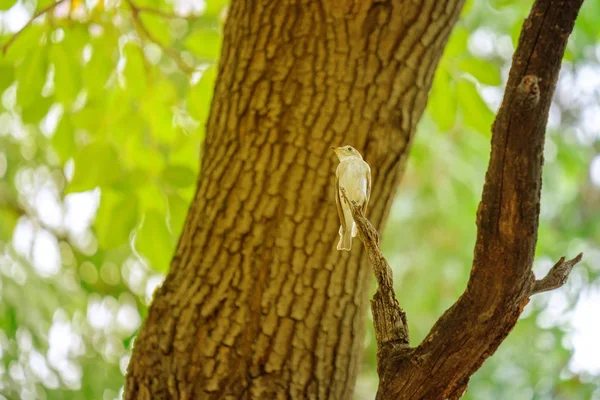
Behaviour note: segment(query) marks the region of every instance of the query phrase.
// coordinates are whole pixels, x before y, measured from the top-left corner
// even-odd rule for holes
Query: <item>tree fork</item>
[[[390,269],[379,248],[377,232],[356,207],[351,207],[361,239],[366,248],[378,282],[378,288],[372,303],[378,350],[378,369],[380,380],[377,399],[459,399],[467,389],[469,378],[498,347],[514,326],[531,295],[560,287],[564,284],[572,268],[581,260],[582,254],[569,261],[562,257],[543,279],[535,280],[532,269],[538,230],[543,158],[543,148],[548,115],[565,48],[583,0],[537,0],[524,23],[513,61],[503,99],[492,128],[491,154],[482,197],[477,214],[477,237],[471,274],[466,290],[456,303],[444,313],[420,345],[413,349],[409,348],[405,316],[394,296]]]

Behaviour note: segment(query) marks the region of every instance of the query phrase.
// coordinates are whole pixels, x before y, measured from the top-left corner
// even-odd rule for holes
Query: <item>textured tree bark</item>
[[[515,325],[531,295],[556,288],[563,284],[569,272],[581,258],[581,254],[566,263],[563,257],[543,279],[535,280],[532,269],[537,238],[545,132],[549,111],[565,48],[583,0],[537,0],[524,24],[509,76],[503,100],[492,129],[491,155],[481,201],[477,215],[477,237],[472,270],[466,290],[456,303],[439,319],[425,339],[417,348],[409,349],[404,346],[391,347],[378,366],[380,381],[377,399],[459,399],[465,391],[470,377],[497,348]],[[373,247],[365,242],[371,253]],[[361,232],[361,239],[367,235]]]
[[[289,398],[350,399],[362,352],[364,318],[370,274],[362,248],[357,247],[350,253],[336,251],[338,223],[332,187],[335,159],[328,146],[351,144],[363,154],[374,172],[369,217],[377,229],[382,227],[398,183],[416,125],[424,109],[432,78],[447,39],[462,7],[463,0],[393,1],[333,1],[313,2],[234,0],[229,11],[218,77],[209,120],[199,183],[170,271],[162,287],[157,290],[147,318],[137,337],[127,377],[125,395],[127,399]]]

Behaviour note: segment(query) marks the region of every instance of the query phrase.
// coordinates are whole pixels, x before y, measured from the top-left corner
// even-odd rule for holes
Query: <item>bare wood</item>
[[[380,250],[378,232],[364,215],[362,209],[353,202],[349,201],[343,188],[341,188],[342,194],[345,202],[349,205],[358,230],[359,237],[365,246],[371,266],[377,281],[377,289],[371,302],[371,306],[377,344],[377,350],[378,370],[382,362],[387,362],[390,354],[409,349],[409,335],[405,312],[401,308],[396,298],[393,286],[393,276],[391,268]]]
[[[549,283],[557,276],[562,281],[580,256],[568,262],[562,262],[550,273],[551,277],[535,284],[532,269],[537,235],[542,177],[543,147],[548,114],[565,48],[583,0],[537,0],[524,24],[514,57],[502,103],[492,129],[491,155],[483,192],[477,215],[477,237],[471,274],[466,290],[456,303],[442,315],[422,343],[405,357],[397,358],[396,362],[387,364],[387,370],[380,371],[379,399],[458,399],[467,387],[470,377],[497,348],[515,325],[533,290],[554,286]]]
[[[562,257],[550,270],[544,278],[535,281],[529,296],[539,293],[552,290],[559,288],[565,284],[570,273],[574,266],[582,260],[583,253],[581,253],[571,260],[565,261],[565,257]]]

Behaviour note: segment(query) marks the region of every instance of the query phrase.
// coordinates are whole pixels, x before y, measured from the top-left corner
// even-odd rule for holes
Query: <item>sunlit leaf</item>
[[[453,127],[456,120],[457,108],[457,104],[456,93],[454,89],[454,85],[451,81],[450,77],[447,72],[441,69],[435,74],[434,83],[428,101],[427,109],[438,126],[441,131],[448,131]]]
[[[199,30],[195,31],[187,37],[184,44],[187,49],[188,49],[198,57],[205,60],[213,60],[217,59],[220,53],[221,37],[216,30],[204,29],[206,30]]]
[[[41,92],[46,80],[47,68],[46,50],[35,48],[25,58],[20,66],[16,71],[16,79],[18,83],[17,92],[17,101],[18,105],[24,108],[30,105],[33,101],[42,97]]]
[[[461,70],[472,75],[482,84],[495,86],[500,85],[502,81],[499,68],[491,63],[474,57],[469,57],[462,60],[459,64]]]
[[[19,217],[19,216],[14,209],[6,207],[0,207],[0,241],[8,241],[12,237],[13,231]]]
[[[14,82],[15,76],[14,69],[12,66],[8,65],[0,65],[0,94],[9,86]]]
[[[156,41],[161,44],[165,46],[169,46],[172,40],[171,35],[169,31],[168,24],[163,17],[156,15],[147,13],[143,13],[139,16],[143,25],[148,32],[150,36],[152,41]],[[142,32],[142,37],[144,34]]]
[[[16,5],[17,0],[0,0],[0,11],[4,11],[10,9],[15,3]]]
[[[137,97],[142,95],[145,91],[147,83],[147,75],[143,53],[139,47],[132,43],[129,43],[124,46],[123,52],[125,56],[126,62],[123,73],[127,90],[129,94]]]
[[[76,192],[90,190],[97,186],[101,186],[109,185],[117,180],[120,176],[121,172],[118,154],[115,148],[111,144],[100,142],[95,142],[86,146],[75,154],[74,160],[75,166],[75,171],[73,179],[68,188],[70,192]]]
[[[210,66],[203,74],[200,80],[190,90],[187,100],[187,108],[190,115],[199,121],[204,124],[207,118],[213,94],[216,77],[216,67]]]
[[[203,15],[214,18],[219,17],[219,16],[222,11],[224,7],[226,7],[229,2],[225,0],[207,0],[206,3],[206,8]]]
[[[493,121],[494,115],[479,94],[474,83],[465,79],[460,79],[456,85],[456,94],[462,113],[465,124],[477,130],[481,133],[489,135],[491,131],[491,126]]]
[[[111,74],[116,66],[116,64],[112,58],[113,53],[111,47],[113,46],[113,42],[99,41],[92,49],[91,57],[88,63],[83,68],[83,74],[84,84],[88,94],[91,97],[104,94],[105,93],[104,89]]]
[[[159,185],[153,184],[148,184],[142,184],[141,182],[137,192],[140,205],[141,212],[145,213],[149,211],[158,212],[159,214],[166,215],[167,209],[167,199],[165,194]]]
[[[54,149],[62,163],[66,162],[70,158],[74,155],[76,147],[75,140],[75,132],[70,119],[68,115],[63,115],[52,137],[51,142]]]
[[[55,89],[55,93],[57,100],[68,105],[72,103],[80,88],[80,70],[81,66],[76,57],[75,50],[77,49],[67,48],[61,44],[57,44],[50,47],[50,59],[54,66]]]
[[[43,97],[41,96],[33,102],[30,103],[22,109],[21,114],[22,120],[26,123],[30,123],[32,124],[37,123],[48,113],[49,109],[54,102],[54,99],[51,97]]]
[[[167,184],[176,187],[186,187],[194,183],[196,177],[193,171],[187,167],[179,166],[168,166],[163,172],[162,177],[163,181]]]
[[[467,44],[469,33],[467,29],[463,26],[460,25],[455,27],[444,51],[444,58],[452,59],[458,55],[465,53],[467,48]]]
[[[176,94],[176,90],[170,82],[166,80],[161,80],[148,87],[148,91],[140,101],[140,108],[143,113],[146,120],[149,121],[152,135],[158,141],[166,143],[172,140],[173,136],[172,132],[174,128],[172,119],[173,117],[171,107],[177,102]]]
[[[74,127],[78,129],[84,130],[88,133],[93,134],[103,134],[105,126],[104,125],[106,119],[111,118],[111,116],[107,114],[105,108],[106,104],[100,101],[89,102],[88,105],[77,112],[71,114],[70,117]]]
[[[112,248],[127,243],[131,232],[136,226],[138,222],[138,201],[135,192],[121,193],[118,194],[108,189],[102,191],[101,201],[96,220],[94,224],[99,245],[103,248]]]
[[[6,62],[16,64],[21,68],[25,65],[22,64],[23,59],[30,54],[33,48],[38,52],[40,51],[40,45],[44,38],[47,27],[41,25],[33,24],[19,34],[17,38],[12,43],[5,54],[0,55],[0,62]],[[3,45],[7,41],[8,36],[4,36],[0,41]]]
[[[164,272],[168,270],[169,264],[174,248],[175,241],[168,229],[167,223],[164,215],[154,211],[150,211],[144,215],[143,223],[137,231],[136,236],[135,245],[137,249],[149,262],[151,267],[155,270],[160,272]]]
[[[171,231],[174,236],[179,237],[189,208],[189,204],[178,195],[168,195],[169,219],[169,226]]]

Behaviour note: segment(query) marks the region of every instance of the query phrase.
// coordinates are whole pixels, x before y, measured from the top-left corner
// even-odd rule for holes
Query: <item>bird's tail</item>
[[[337,250],[345,250],[350,251],[352,246],[352,240],[353,236],[352,233],[352,229],[349,229],[345,231],[343,230],[342,226],[340,226],[339,235],[340,235],[340,239],[337,246]]]

